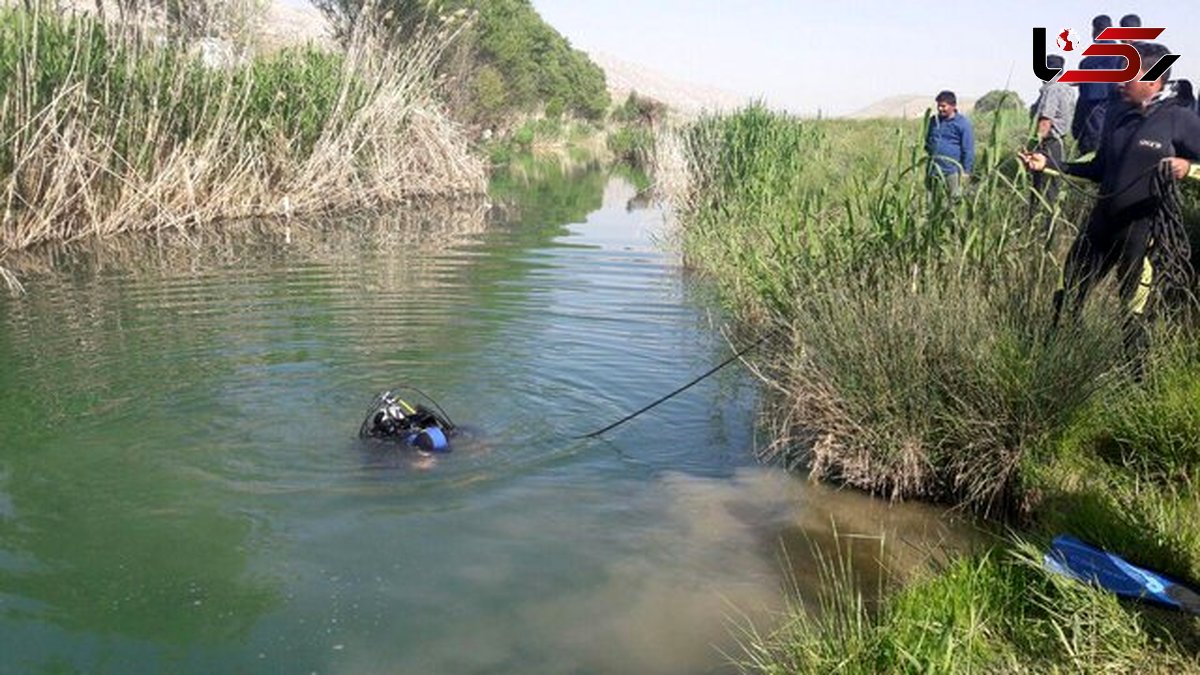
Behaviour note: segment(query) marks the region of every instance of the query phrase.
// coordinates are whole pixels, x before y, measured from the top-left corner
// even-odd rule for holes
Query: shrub
[[[1010,90],[991,90],[975,102],[974,112],[978,114],[985,114],[1000,110],[1024,110],[1025,105],[1017,93]]]

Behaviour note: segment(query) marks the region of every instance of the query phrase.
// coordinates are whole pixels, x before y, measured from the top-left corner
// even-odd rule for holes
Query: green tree
[[[409,38],[430,21],[449,15],[458,10],[467,8],[470,3],[465,0],[312,0],[314,6],[324,14],[333,28],[335,37],[343,41],[363,22],[368,21],[401,42]]]
[[[541,110],[568,112],[590,120],[599,120],[611,105],[603,71],[582,52],[573,49],[567,40],[541,18],[529,0],[315,0],[315,5],[332,21],[336,33],[344,38],[362,21],[372,21],[393,37],[399,46],[427,25],[440,24],[446,17],[469,14],[473,19],[459,39],[471,52],[465,60],[446,59],[442,69],[450,81],[472,93],[465,111],[475,122],[490,122],[511,114]]]
[[[506,95],[504,78],[494,66],[486,65],[479,70],[473,81],[473,98],[476,108],[473,115],[477,120],[485,122],[490,121],[489,117],[505,109],[507,100]]]
[[[993,90],[988,92],[976,102],[974,110],[977,113],[983,114],[992,112],[996,110],[1019,110],[1024,108],[1024,104],[1020,97],[1016,92],[1009,90]]]

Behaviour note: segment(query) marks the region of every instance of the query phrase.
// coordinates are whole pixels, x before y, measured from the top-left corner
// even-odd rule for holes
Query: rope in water
[[[776,329],[760,337],[749,345],[738,351],[724,361],[682,386],[649,404],[607,426],[587,434],[576,437],[577,440],[582,439],[594,438],[629,421],[678,395],[712,375],[731,363],[741,358],[764,343],[778,333],[780,329]]]

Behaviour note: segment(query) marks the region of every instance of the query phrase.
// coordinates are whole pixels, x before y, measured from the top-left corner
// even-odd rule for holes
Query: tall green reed
[[[691,262],[714,272],[738,306],[785,313],[797,288],[865,269],[951,267],[959,273],[1038,255],[1045,242],[1027,218],[1023,179],[1001,171],[1006,157],[1002,139],[1019,137],[1022,129],[1001,115],[992,120],[992,145],[984,150],[977,179],[962,202],[952,205],[939,190],[926,190],[926,162],[921,148],[919,123],[824,121],[800,120],[755,106],[728,117],[706,117],[684,132],[692,191],[678,199],[687,229],[683,250]]]
[[[765,453],[880,494],[961,502],[988,512],[1007,511],[1021,502],[1021,465],[1028,453],[1061,428],[1099,386],[1101,377],[1120,361],[1116,322],[1104,311],[1091,312],[1080,325],[1050,330],[1050,294],[1057,282],[1059,243],[1040,216],[1031,218],[1027,179],[1015,168],[1012,152],[1023,144],[1028,128],[1023,120],[998,114],[978,122],[985,142],[971,184],[962,200],[950,200],[937,185],[928,186],[921,122],[802,121],[755,106],[728,117],[706,118],[684,132],[690,191],[678,198],[685,259],[712,274],[731,305],[749,319],[785,327],[792,341],[763,362],[763,373],[778,393],[777,440]]]

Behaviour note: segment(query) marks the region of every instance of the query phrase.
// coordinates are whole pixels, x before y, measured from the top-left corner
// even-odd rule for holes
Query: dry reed
[[[225,220],[310,214],[332,209],[371,207],[421,198],[482,193],[486,187],[485,165],[470,150],[465,130],[449,118],[435,93],[434,64],[453,32],[430,32],[400,50],[384,48],[381,38],[367,27],[352,36],[344,55],[297,50],[214,68],[172,41],[164,44],[112,31],[95,20],[0,8],[0,24],[8,46],[2,55],[7,86],[0,90],[0,130],[5,136],[6,156],[0,158],[0,263],[11,253],[42,244],[124,232],[202,226]]]

